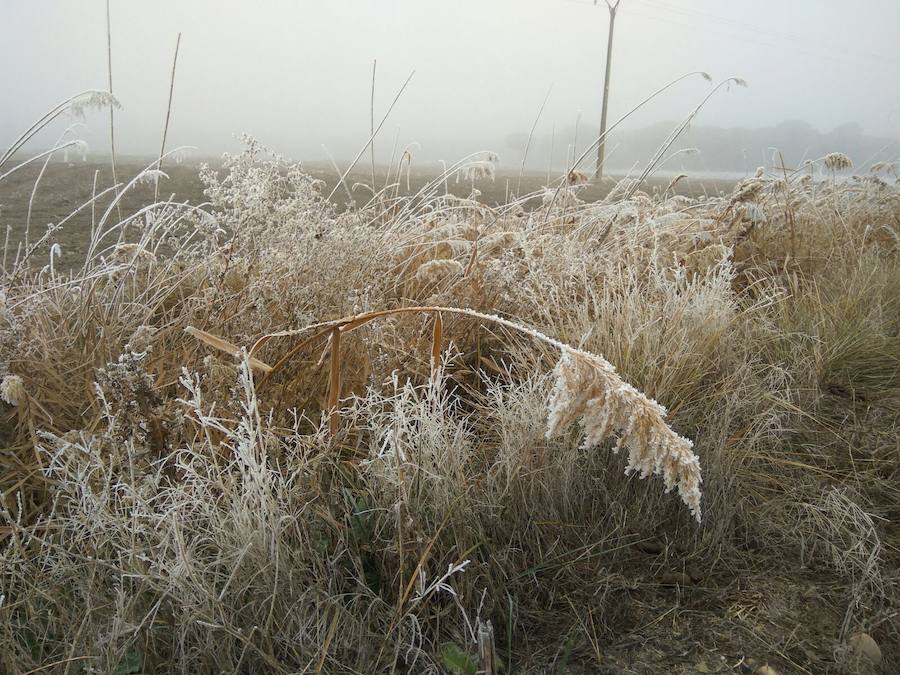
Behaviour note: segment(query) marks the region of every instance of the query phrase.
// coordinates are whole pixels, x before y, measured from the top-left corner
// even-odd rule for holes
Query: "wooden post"
[[[479,673],[486,675],[499,675],[499,671],[495,651],[494,637],[492,625],[490,621],[483,622],[479,621],[478,628],[478,645],[480,664],[480,668]]]
[[[600,179],[603,175],[603,168],[605,152],[605,143],[606,139],[602,137],[606,134],[607,122],[608,100],[609,96],[611,67],[612,50],[616,13],[620,0],[616,0],[613,5],[607,0],[606,1],[609,10],[610,20],[608,34],[608,39],[605,72],[604,87],[602,104],[600,134],[601,140],[598,146],[598,152],[595,178]],[[597,0],[594,1],[596,6]]]

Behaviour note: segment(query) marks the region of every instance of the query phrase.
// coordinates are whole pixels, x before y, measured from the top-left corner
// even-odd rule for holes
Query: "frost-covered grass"
[[[464,651],[475,661],[478,626],[491,621],[499,657],[519,670],[543,672],[575,663],[627,673],[612,648],[671,608],[731,598],[705,627],[688,611],[671,620],[715,634],[732,664],[750,647],[771,664],[820,672],[844,658],[840,645],[855,630],[871,631],[887,656],[897,656],[897,538],[900,329],[900,186],[883,172],[844,182],[815,180],[808,171],[750,178],[726,196],[694,200],[623,183],[604,203],[582,203],[579,179],[547,187],[541,208],[525,211],[522,198],[498,209],[447,194],[442,178],[410,197],[388,186],[363,207],[338,213],[312,178],[252,142],[220,172],[204,170],[208,204],[153,204],[120,220],[113,205],[95,214],[87,256],[74,271],[54,266],[53,233],[6,257],[3,270],[0,333],[4,448],[0,457],[0,667],[11,673],[41,668],[63,672],[438,672]],[[822,587],[820,622],[791,628],[802,644],[741,638],[764,614],[778,628],[779,614],[732,587],[748,578],[801,579],[811,568]],[[625,475],[659,472],[691,508],[655,480]]]

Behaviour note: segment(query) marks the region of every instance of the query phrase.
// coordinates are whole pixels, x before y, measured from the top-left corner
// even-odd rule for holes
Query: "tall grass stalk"
[[[107,60],[108,90],[112,95],[113,91],[112,48],[110,6],[110,0],[106,0],[106,24],[107,46]],[[115,118],[114,109],[111,105],[109,109],[110,151],[110,157],[112,177],[112,181],[115,186],[119,185],[116,163],[115,124]],[[121,208],[117,206],[117,214],[120,221],[122,220]]]
[[[172,65],[166,115],[162,138],[158,160],[156,168],[161,171],[163,167],[162,162],[165,155],[165,149],[167,137],[171,115],[176,71],[181,38],[181,34],[179,31],[176,41]],[[159,201],[159,179],[157,178],[155,182],[154,201]]]

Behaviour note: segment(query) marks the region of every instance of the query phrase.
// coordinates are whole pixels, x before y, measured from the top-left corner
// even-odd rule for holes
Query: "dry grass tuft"
[[[220,173],[204,168],[208,205],[157,203],[117,221],[115,205],[96,211],[84,261],[63,270],[50,231],[9,257],[0,277],[0,436],[0,671],[102,672],[439,672],[452,658],[477,659],[478,635],[493,626],[497,657],[521,671],[545,672],[573,667],[629,673],[637,635],[666,662],[689,671],[724,654],[733,664],[746,654],[783,672],[825,672],[845,667],[851,635],[871,635],[888,663],[900,660],[900,564],[898,432],[900,428],[900,186],[873,175],[842,179],[843,160],[823,158],[833,175],[819,182],[807,170],[749,177],[727,195],[696,199],[643,193],[641,183],[624,183],[603,203],[582,202],[579,175],[496,209],[443,192],[462,164],[410,197],[387,188],[363,206],[339,213],[310,176],[251,141]],[[659,475],[687,506],[624,474]]]

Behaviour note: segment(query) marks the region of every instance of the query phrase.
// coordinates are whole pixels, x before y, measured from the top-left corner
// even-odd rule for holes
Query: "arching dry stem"
[[[662,476],[667,490],[677,488],[680,496],[697,520],[701,519],[700,494],[701,472],[698,458],[692,451],[692,442],[676,433],[665,422],[665,408],[621,379],[612,365],[601,356],[568,345],[535,329],[502,317],[466,308],[431,306],[413,306],[367,312],[336,320],[314,324],[298,329],[269,334],[258,339],[251,352],[270,339],[304,334],[316,330],[315,334],[293,347],[272,368],[256,360],[265,369],[264,382],[273,375],[306,346],[326,332],[331,332],[331,347],[328,398],[329,432],[335,436],[340,424],[339,408],[341,377],[340,339],[342,334],[351,332],[376,319],[403,314],[435,314],[431,358],[432,373],[439,362],[443,330],[442,314],[456,314],[496,324],[560,349],[561,357],[555,369],[556,383],[548,405],[548,438],[557,435],[577,420],[584,429],[584,447],[593,447],[614,436],[617,440],[613,451],[628,449],[627,474],[637,472],[643,478],[651,474]],[[188,331],[208,344],[233,354],[239,350],[232,344],[193,328]]]

